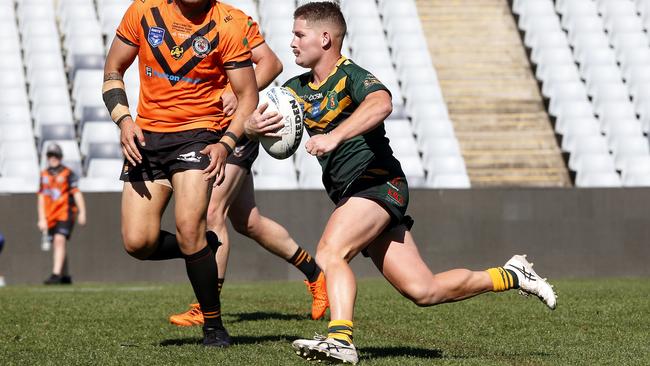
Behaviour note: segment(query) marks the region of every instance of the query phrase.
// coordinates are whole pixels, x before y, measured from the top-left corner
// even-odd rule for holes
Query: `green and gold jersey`
[[[297,76],[287,81],[284,86],[293,91],[304,110],[304,122],[309,135],[322,134],[330,132],[348,118],[368,95],[379,90],[389,91],[375,76],[345,57],[341,57],[336,63],[336,67],[326,80],[319,85],[312,83],[312,73],[310,72]],[[335,150],[330,153],[318,158],[323,171],[323,183],[331,198],[336,202],[340,199],[349,185],[363,173],[371,162],[377,160],[393,166],[399,163],[393,158],[383,123],[373,130],[344,142]]]

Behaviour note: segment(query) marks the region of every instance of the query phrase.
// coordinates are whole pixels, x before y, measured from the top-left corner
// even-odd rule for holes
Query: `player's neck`
[[[341,57],[340,52],[331,52],[325,54],[312,69],[313,81],[316,84],[320,84],[329,77],[332,72],[335,68],[338,61]]]
[[[209,10],[213,0],[207,0],[204,5],[200,6],[188,6],[184,5],[179,1],[174,1],[174,8],[184,17],[188,20],[194,22],[201,22]]]

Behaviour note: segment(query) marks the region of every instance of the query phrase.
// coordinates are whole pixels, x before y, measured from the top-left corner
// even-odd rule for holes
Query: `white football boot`
[[[316,335],[313,340],[301,339],[296,340],[291,344],[297,354],[307,360],[322,361],[327,361],[339,363],[346,363],[357,364],[359,360],[358,353],[354,345],[353,344],[345,345],[337,340],[319,335]]]
[[[556,309],[556,295],[553,290],[553,286],[548,283],[545,278],[541,278],[533,269],[533,264],[528,262],[525,255],[514,255],[504,266],[504,268],[514,271],[517,275],[520,291],[526,294],[531,294],[536,296],[551,309]]]

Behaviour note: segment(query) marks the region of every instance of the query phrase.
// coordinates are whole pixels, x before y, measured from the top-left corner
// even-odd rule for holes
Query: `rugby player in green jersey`
[[[391,94],[383,84],[369,72],[342,56],[340,52],[347,25],[337,4],[330,2],[312,2],[297,8],[294,13],[293,38],[291,45],[298,65],[311,70],[284,83],[304,106],[306,127],[310,137],[306,144],[307,152],[317,157],[323,171],[323,183],[329,196],[336,205],[317,247],[316,260],[325,275],[331,315],[327,337],[319,336],[311,340],[300,339],[293,342],[293,348],[305,359],[358,363],[358,353],[352,341],[356,281],[348,262],[361,252],[370,258],[388,281],[403,295],[419,306],[428,306],[462,300],[485,292],[518,289],[536,295],[550,308],[555,308],[556,297],[551,286],[534,272],[524,256],[515,256],[503,266],[481,271],[459,269],[433,274],[420,256],[410,230],[413,221],[406,213],[409,197],[408,184],[399,162],[393,155],[383,124],[392,111]],[[253,136],[280,126],[281,115],[266,112],[263,104],[246,123],[246,133]]]

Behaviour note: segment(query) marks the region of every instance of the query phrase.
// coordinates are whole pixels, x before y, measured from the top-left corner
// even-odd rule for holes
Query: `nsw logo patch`
[[[165,32],[164,28],[156,27],[155,26],[150,28],[148,34],[147,39],[149,43],[152,47],[157,47],[161,44],[162,44]]]

